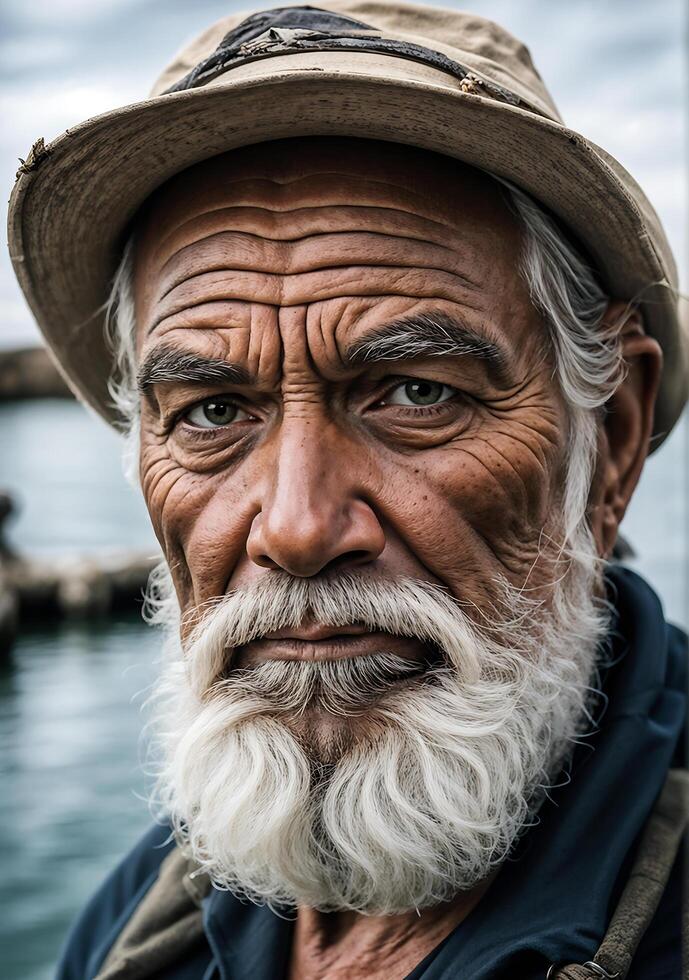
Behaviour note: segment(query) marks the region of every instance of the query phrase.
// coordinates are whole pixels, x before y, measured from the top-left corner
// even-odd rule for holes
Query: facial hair
[[[596,554],[590,535],[582,530],[575,541],[577,558],[554,586],[547,607],[503,582],[500,620],[475,622],[447,592],[429,583],[409,579],[386,581],[355,570],[332,578],[296,579],[282,572],[269,572],[247,590],[230,594],[209,606],[183,652],[175,631],[168,641],[166,663],[152,700],[157,779],[153,797],[156,807],[171,822],[179,842],[219,888],[277,906],[305,905],[325,911],[349,909],[364,914],[392,914],[434,905],[474,886],[504,860],[522,830],[533,822],[546,792],[587,723],[587,701],[599,642],[608,627],[604,605],[595,599]],[[330,662],[268,662],[245,671],[232,669],[231,651],[267,633],[310,620],[332,626],[361,623],[371,631],[416,637],[442,653],[441,660],[425,671],[389,652]],[[307,720],[312,712],[347,718],[351,736],[322,747]]]

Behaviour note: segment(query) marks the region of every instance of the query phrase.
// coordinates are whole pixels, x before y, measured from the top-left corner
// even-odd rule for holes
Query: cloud
[[[684,227],[687,191],[684,140],[685,83],[683,59],[684,15],[682,0],[656,0],[653,6],[621,0],[573,0],[557,3],[547,0],[464,0],[453,4],[494,19],[525,40],[567,123],[606,148],[626,166],[646,191],[664,221],[682,270],[687,267]],[[0,181],[10,189],[18,162],[38,136],[52,138],[79,120],[144,97],[159,70],[180,46],[219,17],[251,5],[235,0],[198,0],[193,6],[184,0],[53,0],[49,3],[3,0],[4,38],[0,47],[0,97],[4,127],[0,140]],[[35,335],[5,254],[0,265],[0,316],[6,343],[9,329]]]
[[[16,32],[25,31],[33,31],[38,32],[89,28],[105,20],[126,17],[128,12],[146,6],[138,0],[82,0],[51,0],[47,2],[28,3],[24,0],[4,0],[4,15]]]

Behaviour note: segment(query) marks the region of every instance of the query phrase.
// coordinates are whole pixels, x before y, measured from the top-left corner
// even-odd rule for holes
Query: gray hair
[[[532,302],[543,318],[555,363],[554,373],[570,411],[570,460],[563,504],[566,542],[570,538],[585,512],[596,456],[598,410],[607,402],[623,378],[624,362],[618,340],[620,322],[603,323],[608,297],[599,284],[595,272],[553,219],[527,194],[507,181],[494,178],[502,187],[510,209],[515,213],[522,228],[523,238],[520,272],[527,284]],[[126,437],[124,460],[125,471],[130,481],[135,482],[137,469],[139,402],[135,340],[135,315],[133,293],[133,262],[135,235],[126,244],[107,305],[107,336],[113,351],[115,366],[109,389]]]

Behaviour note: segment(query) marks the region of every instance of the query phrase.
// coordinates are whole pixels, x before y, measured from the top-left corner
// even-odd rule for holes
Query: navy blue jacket
[[[576,749],[569,781],[553,791],[541,810],[539,822],[524,835],[485,896],[468,917],[405,980],[543,980],[550,963],[585,962],[595,954],[627,877],[641,829],[664,782],[668,768],[685,764],[683,731],[687,712],[687,637],[666,623],[657,597],[641,578],[625,568],[610,568],[607,585],[618,614],[613,629],[613,665],[605,672],[604,689],[610,700],[594,736]],[[293,927],[292,920],[213,888],[204,901],[205,938],[167,975],[168,980],[277,980],[287,975]],[[112,944],[156,878],[160,864],[173,845],[166,826],[153,827],[99,889],[71,931],[58,972],[58,980],[89,980],[97,973]],[[682,869],[679,857],[663,899],[638,951],[628,980],[681,980],[680,954]]]

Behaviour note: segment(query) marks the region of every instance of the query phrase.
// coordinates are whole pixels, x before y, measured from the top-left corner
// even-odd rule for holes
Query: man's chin
[[[317,765],[331,766],[336,764],[355,749],[365,744],[372,744],[383,735],[385,724],[377,715],[375,707],[371,706],[354,715],[336,715],[319,708],[308,709],[296,717],[284,719],[284,723],[295,738],[307,757]]]
[[[410,661],[400,670],[400,674],[389,673],[378,689],[373,684],[370,691],[359,689],[357,698],[337,700],[337,691],[327,692],[322,700],[318,697],[296,712],[275,713],[274,717],[294,736],[307,758],[320,765],[334,765],[355,749],[369,748],[385,737],[390,724],[385,711],[396,711],[399,699],[405,698],[422,684],[432,684],[432,667],[430,663],[422,664]]]

